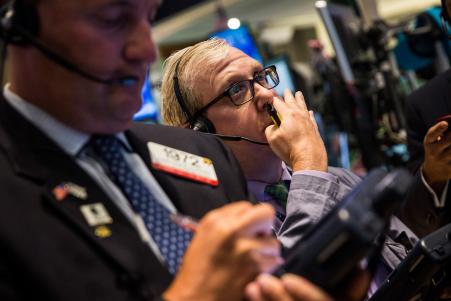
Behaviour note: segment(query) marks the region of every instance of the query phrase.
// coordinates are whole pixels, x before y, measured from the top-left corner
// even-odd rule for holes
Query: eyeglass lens
[[[276,71],[272,68],[267,68],[255,74],[254,79],[252,80],[243,81],[236,83],[229,88],[228,92],[231,99],[234,104],[239,105],[249,101],[253,98],[254,94],[253,88],[254,81],[267,89],[271,89],[275,87],[279,83],[279,79]]]

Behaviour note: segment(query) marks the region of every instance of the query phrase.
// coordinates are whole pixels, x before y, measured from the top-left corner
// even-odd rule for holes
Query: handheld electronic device
[[[315,225],[291,248],[283,252],[285,262],[274,274],[279,276],[287,272],[303,276],[324,289],[332,295],[336,295],[343,283],[356,267],[358,263],[370,253],[376,253],[380,246],[375,243],[386,228],[391,215],[400,205],[408,190],[412,181],[412,177],[409,172],[404,169],[398,169],[388,173],[382,169],[377,169],[372,172],[341,202]]]
[[[270,104],[268,103],[264,106],[267,112],[270,116],[275,126],[279,127],[281,123],[281,118],[279,114],[275,108]]]
[[[407,256],[389,276],[370,299],[370,301],[397,300],[401,301],[408,300],[438,300],[439,295],[446,282],[449,286],[451,281],[449,274],[451,267],[451,223],[421,239],[414,247]]]

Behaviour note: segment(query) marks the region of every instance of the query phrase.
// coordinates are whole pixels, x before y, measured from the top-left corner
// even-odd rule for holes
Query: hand
[[[451,178],[451,151],[450,147],[451,143],[451,138],[445,132],[448,128],[448,123],[445,121],[441,121],[429,129],[423,141],[425,156],[423,167],[423,175],[430,186],[440,194],[447,180]]]
[[[272,234],[272,227],[274,219],[274,210],[270,205],[262,204],[254,206],[247,202],[238,202],[213,211],[208,214],[200,221],[193,239],[185,254],[180,270],[171,286],[164,294],[164,298],[169,301],[176,301],[180,300],[187,301],[217,301],[221,300],[230,301],[243,299],[245,286],[261,272],[266,272],[281,264],[280,249],[279,243]]]
[[[250,301],[332,301],[332,298],[323,291],[304,278],[291,274],[287,274],[279,279],[273,276],[263,274],[258,277],[256,281],[249,284],[246,288],[246,298]]]
[[[265,131],[266,136],[271,148],[277,156],[290,165],[294,171],[303,170],[310,170],[327,171],[327,154],[315,120],[313,116],[313,112],[308,112],[302,93],[297,91],[294,97],[288,89],[284,93],[284,102],[275,96],[273,103],[275,108],[281,116],[282,121],[280,127],[273,125],[268,126]]]
[[[332,297],[322,290],[304,278],[293,274],[286,274],[279,279],[269,275],[260,275],[257,280],[249,284],[246,288],[246,296],[249,301],[333,301]],[[354,301],[362,300],[366,294],[371,278],[369,272],[359,270],[358,272],[345,287],[345,291],[340,293],[339,300]]]

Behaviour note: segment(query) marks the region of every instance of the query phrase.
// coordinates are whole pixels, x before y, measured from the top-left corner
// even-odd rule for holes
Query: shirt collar
[[[72,156],[76,156],[88,141],[90,137],[90,134],[76,130],[62,123],[49,114],[38,107],[22,98],[10,89],[10,84],[6,84],[3,93],[7,102],[30,122],[43,132],[61,148],[68,154]],[[123,143],[129,151],[131,149],[123,132],[116,135]]]
[[[272,199],[272,197],[265,194],[265,189],[268,184],[275,184],[273,183],[268,183],[259,181],[255,181],[249,180],[251,181],[247,181],[248,189],[252,195],[254,195],[258,201],[267,201]],[[291,174],[287,166],[283,161],[282,164],[282,173],[281,177],[279,181],[284,180],[291,180]]]

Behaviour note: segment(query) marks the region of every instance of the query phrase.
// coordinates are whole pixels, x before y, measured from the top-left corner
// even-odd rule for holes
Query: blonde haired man
[[[278,220],[278,236],[284,247],[289,247],[300,238],[308,227],[315,223],[360,182],[360,178],[348,170],[327,166],[327,154],[312,113],[308,111],[302,93],[297,91],[295,95],[286,90],[282,99],[272,90],[279,82],[277,71],[273,66],[265,67],[239,50],[230,46],[224,40],[212,39],[178,51],[166,60],[162,86],[162,111],[164,120],[170,125],[195,129],[202,128],[224,137],[242,137],[244,141],[226,141],[242,167],[248,183],[249,191],[261,202],[269,202],[276,208]],[[381,271],[379,280],[373,284],[374,289],[387,275],[385,271],[394,268],[406,254],[403,246],[393,241],[399,248],[395,250],[385,248],[383,254],[384,259],[379,267]],[[399,235],[405,233],[413,240],[417,237],[394,216],[389,240],[394,240]],[[278,127],[274,125],[266,109],[268,104],[274,106],[280,114],[282,122]]]

